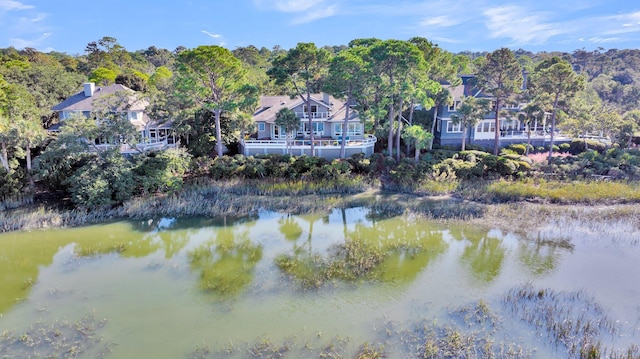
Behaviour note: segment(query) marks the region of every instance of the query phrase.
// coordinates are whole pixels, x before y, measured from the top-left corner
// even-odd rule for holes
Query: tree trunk
[[[350,107],[351,95],[347,96],[347,100],[345,106],[345,116],[344,121],[342,125],[342,137],[340,153],[340,158],[345,159],[346,157],[346,140],[348,129],[348,123],[350,111]]]
[[[417,164],[419,161],[420,150],[418,146],[416,145],[415,149],[415,153],[414,162],[415,163]]]
[[[461,151],[465,151],[466,140],[467,136],[467,127],[465,123],[462,128],[462,138]]]
[[[7,147],[5,142],[2,142],[1,144],[2,152],[0,160],[1,160],[2,164],[2,165],[7,172],[11,171],[10,170],[8,162],[8,152]]]
[[[495,129],[494,150],[494,155],[498,155],[500,144],[500,131],[499,114],[500,102],[499,98],[496,98],[494,112],[495,110]]]
[[[430,152],[433,148],[433,144],[435,137],[435,132],[437,117],[437,112],[439,104],[437,103],[434,104],[434,109],[433,118],[431,126],[431,133],[434,137],[431,141],[429,145],[429,150]]]
[[[401,137],[401,133],[403,125],[403,118],[402,114],[403,100],[401,96],[399,99],[398,118],[397,124],[398,123],[396,134],[396,161],[399,163],[401,155],[400,147]]]
[[[550,166],[552,162],[553,150],[554,141],[555,127],[557,108],[559,97],[559,93],[556,93],[555,96],[551,120],[551,128],[550,143],[549,150],[548,163]]]
[[[394,131],[393,127],[395,115],[394,114],[394,100],[393,87],[394,83],[392,74],[390,76],[391,98],[390,104],[389,107],[390,108],[389,113],[389,122],[388,145],[388,156],[393,156],[393,137]]]
[[[409,128],[411,125],[412,127],[413,121],[413,117],[414,111],[413,100],[410,107],[410,109],[408,123]],[[406,152],[407,156],[411,156],[410,155],[411,144],[410,141],[407,141],[406,147],[407,146]]]
[[[525,152],[525,156],[528,156],[529,152],[530,145],[531,139],[531,130],[530,126],[528,126],[527,137],[527,144]]]
[[[309,92],[310,84],[308,80],[306,84],[307,94],[306,102],[308,118],[308,122],[310,134],[310,148],[311,156],[315,156],[314,135],[313,121],[312,116],[310,100],[310,90]]]
[[[393,140],[394,128],[393,130],[394,124],[394,109],[393,100],[389,108],[389,121],[388,142],[388,156],[393,156]]]
[[[222,138],[221,131],[221,110],[215,110],[214,112],[216,131],[216,150],[218,158],[223,156]]]
[[[26,163],[27,175],[29,182],[29,186],[32,193],[35,191],[35,185],[32,174],[32,170],[31,151],[31,144],[29,139],[27,139],[26,146]]]

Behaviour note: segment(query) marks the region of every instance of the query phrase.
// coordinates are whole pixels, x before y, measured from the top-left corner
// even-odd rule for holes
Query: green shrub
[[[21,194],[25,188],[24,173],[23,171],[19,169],[9,172],[5,170],[5,168],[0,166],[0,200],[9,199],[13,198]]]
[[[590,139],[573,139],[569,146],[569,152],[574,155],[576,155],[586,151],[587,149],[596,151],[600,153],[604,153],[607,148],[606,144],[596,140]],[[586,147],[584,146],[586,142]]]
[[[132,164],[122,156],[117,148],[105,152],[100,156],[96,156],[94,161],[90,161],[77,169],[64,183],[67,187],[70,194],[72,202],[81,207],[94,208],[107,207],[122,203],[133,195],[135,186]]]
[[[217,180],[222,179],[229,179],[235,177],[238,173],[240,166],[244,164],[244,158],[236,156],[237,157],[221,156],[220,157],[216,157],[210,166],[209,173],[212,178]]]
[[[560,152],[569,152],[570,148],[570,143],[562,143],[558,145],[558,147]]]
[[[526,151],[526,144],[512,144],[508,146],[508,150],[509,149],[520,155],[524,155]]]
[[[169,149],[159,152],[152,152],[142,157],[141,162],[133,170],[138,187],[139,192],[144,193],[148,193],[170,191],[174,191],[182,188],[184,175],[190,168],[191,155],[187,153],[184,149]]]

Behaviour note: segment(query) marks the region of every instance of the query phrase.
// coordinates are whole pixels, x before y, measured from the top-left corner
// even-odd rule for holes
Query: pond
[[[291,215],[266,211],[250,218],[162,218],[133,222],[119,222],[78,228],[2,234],[0,238],[0,357],[35,357],[126,358],[139,357],[194,358],[316,357],[375,358],[379,353],[391,358],[420,357],[498,357],[521,358],[576,357],[640,357],[640,272],[640,230],[625,221],[610,220],[606,225],[564,218],[549,219],[536,228],[493,229],[491,225],[426,220],[409,214],[386,217],[369,208],[357,207],[310,215]]]

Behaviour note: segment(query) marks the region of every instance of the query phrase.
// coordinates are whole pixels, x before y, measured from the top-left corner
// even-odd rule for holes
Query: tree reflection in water
[[[254,243],[249,238],[249,233],[246,228],[238,226],[216,228],[215,239],[204,244],[189,252],[188,256],[191,270],[199,274],[199,287],[220,297],[227,298],[241,294],[252,281],[255,267],[262,257],[262,246]]]

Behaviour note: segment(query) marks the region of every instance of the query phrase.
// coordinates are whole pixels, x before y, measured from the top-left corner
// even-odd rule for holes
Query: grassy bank
[[[132,198],[119,207],[88,210],[84,209],[68,209],[40,204],[0,211],[0,231],[8,231],[77,226],[119,219],[147,219],[161,216],[168,217],[201,216],[215,217],[232,214],[236,216],[254,215],[263,210],[281,211],[296,214],[310,213],[339,208],[366,206],[382,216],[412,213],[434,219],[456,219],[465,220],[495,216],[498,222],[503,218],[516,219],[520,221],[538,217],[547,218],[558,215],[572,215],[574,208],[560,206],[570,204],[581,204],[584,213],[593,212],[588,206],[609,204],[605,209],[598,207],[595,213],[602,218],[640,214],[640,186],[636,183],[612,182],[565,182],[542,180],[456,182],[450,185],[452,191],[427,191],[423,188],[414,192],[381,191],[378,183],[356,179],[341,181],[313,182],[299,180],[286,182],[245,180],[221,181],[201,180],[175,193]],[[537,206],[529,202],[550,205]],[[517,208],[511,208],[510,203],[516,203]],[[628,206],[613,206],[617,204],[631,204]],[[526,201],[528,210],[523,210]]]

